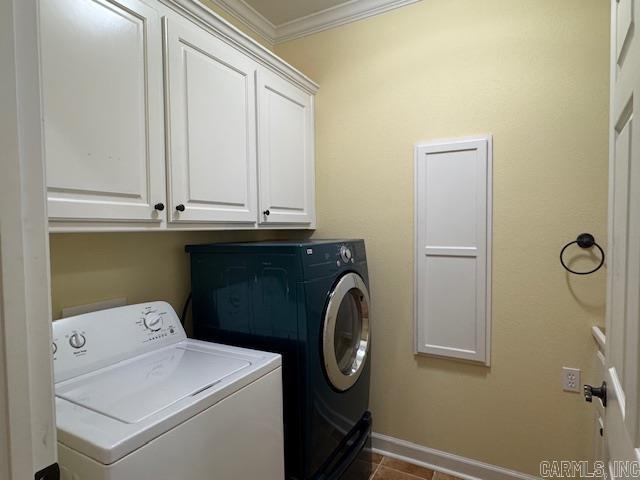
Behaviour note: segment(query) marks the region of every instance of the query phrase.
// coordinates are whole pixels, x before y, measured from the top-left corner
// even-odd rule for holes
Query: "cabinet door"
[[[300,224],[313,225],[315,218],[314,197],[314,144],[313,121],[313,99],[311,95],[267,70],[260,70],[258,78],[258,102],[259,116],[258,139],[260,205],[260,224]]]
[[[165,19],[165,28],[168,68],[169,142],[169,170],[170,220],[174,222],[225,222],[256,223],[256,217],[255,86],[256,63],[227,44],[196,26],[177,19]]]
[[[165,216],[153,206],[164,201],[165,191],[163,146],[162,61],[160,21],[157,12],[139,0],[40,0],[40,28],[44,127],[49,217],[53,220],[96,222],[150,222],[149,226],[159,225]]]

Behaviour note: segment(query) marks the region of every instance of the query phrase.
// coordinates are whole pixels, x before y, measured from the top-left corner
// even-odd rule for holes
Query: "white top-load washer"
[[[53,323],[53,343],[59,458],[63,480],[236,480],[251,479],[280,480],[284,479],[281,362],[279,355],[188,339],[174,310],[167,302],[151,302],[95,312],[59,320]]]

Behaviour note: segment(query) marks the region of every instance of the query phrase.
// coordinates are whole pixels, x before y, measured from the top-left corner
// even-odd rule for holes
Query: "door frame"
[[[0,296],[0,364],[4,367],[0,373],[0,435],[10,441],[0,443],[0,476],[13,480],[33,478],[57,479],[54,468],[46,474],[36,475],[57,462],[51,346],[51,315],[48,224],[47,220],[44,157],[43,152],[38,39],[38,0],[0,0],[0,84],[0,144],[2,148],[2,173],[0,179]]]

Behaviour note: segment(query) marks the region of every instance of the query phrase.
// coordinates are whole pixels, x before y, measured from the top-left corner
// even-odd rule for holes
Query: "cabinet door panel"
[[[310,95],[267,70],[260,72],[258,83],[259,119],[259,157],[260,217],[262,224],[277,224],[296,223],[313,225],[314,221],[314,184],[313,101]]]
[[[169,152],[171,212],[171,222],[231,222],[256,223],[255,86],[255,63],[238,51],[196,26],[172,19],[165,19],[169,73],[168,94],[169,98],[170,146]],[[182,212],[175,209],[178,204],[185,207]]]
[[[49,216],[53,220],[118,221],[147,221],[160,223],[164,217],[152,207],[155,203],[164,202],[162,76],[160,22],[157,12],[141,1],[132,0],[40,0],[40,27],[44,126]]]

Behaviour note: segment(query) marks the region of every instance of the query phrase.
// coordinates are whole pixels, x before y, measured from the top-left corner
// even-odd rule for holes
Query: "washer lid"
[[[134,424],[142,421],[151,416],[184,399],[204,391],[220,382],[226,377],[252,365],[248,360],[192,349],[182,343],[172,348],[163,349],[137,358],[133,361],[124,362],[66,382],[56,388],[56,396],[87,409],[125,423]]]

